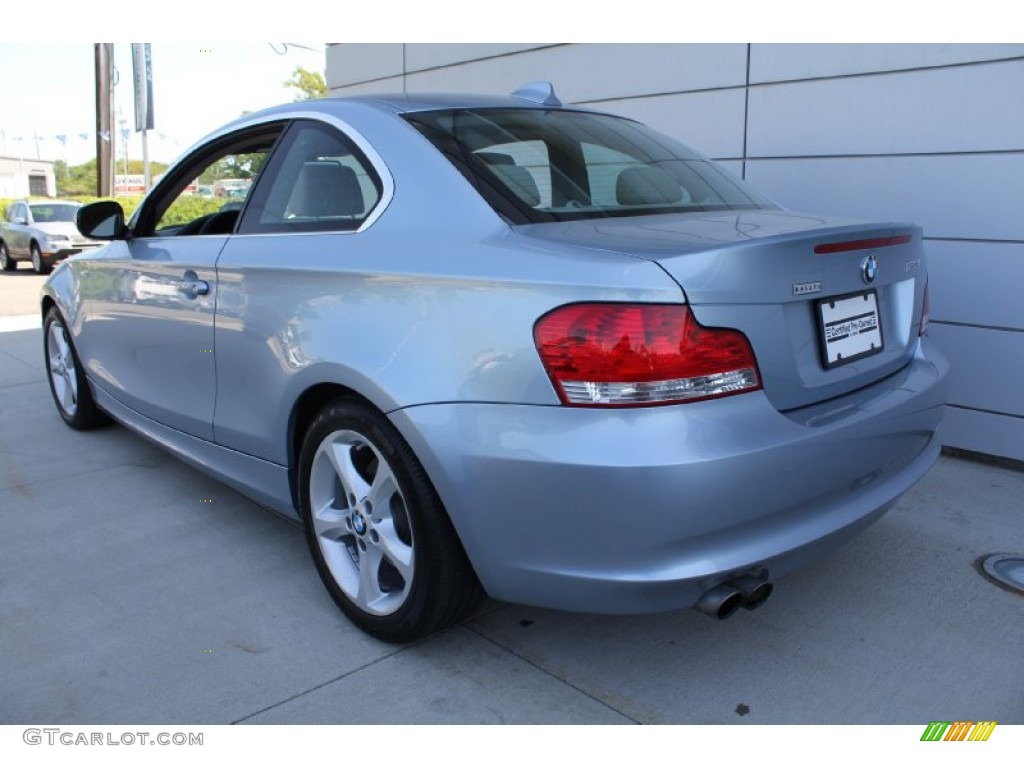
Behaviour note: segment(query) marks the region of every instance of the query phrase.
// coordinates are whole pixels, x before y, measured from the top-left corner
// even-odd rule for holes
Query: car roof
[[[278,105],[240,118],[229,125],[241,124],[252,118],[288,117],[290,112],[314,110],[331,114],[336,106],[359,105],[394,115],[419,112],[457,109],[490,109],[495,108],[549,111],[553,109],[597,114],[597,110],[563,104],[554,94],[554,89],[547,83],[533,83],[508,96],[459,93],[387,93],[329,97]],[[542,85],[540,98],[527,89]],[[545,93],[549,94],[550,101],[542,100]]]
[[[360,102],[398,113],[453,109],[501,108],[549,110],[554,109],[566,109],[584,111],[574,107],[562,105],[555,106],[545,105],[519,98],[477,94],[453,93],[413,93],[409,94],[395,93],[388,93],[348,97],[327,97],[322,102],[343,102],[347,103]]]

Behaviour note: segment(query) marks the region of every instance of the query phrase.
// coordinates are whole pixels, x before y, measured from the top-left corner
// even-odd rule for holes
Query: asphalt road
[[[1024,552],[1024,473],[947,457],[885,517],[834,557],[777,582],[775,595],[761,608],[719,623],[693,611],[625,618],[562,613],[492,602],[466,623],[418,644],[394,647],[372,640],[349,625],[320,586],[299,531],[118,426],[83,434],[67,429],[53,409],[43,369],[39,327],[0,333],[0,723],[673,723],[892,723],[925,725],[932,720],[986,720],[1024,724],[1024,597],[998,588],[980,576],[974,562],[990,552]],[[32,315],[39,277],[0,274],[0,314]],[[33,325],[32,317],[6,322],[7,328]]]
[[[19,263],[19,268],[12,272],[0,272],[0,317],[21,316],[39,313],[39,290],[45,280],[45,276],[37,275],[24,263]]]

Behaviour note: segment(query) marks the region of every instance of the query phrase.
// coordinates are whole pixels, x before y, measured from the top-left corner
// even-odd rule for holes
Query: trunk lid
[[[914,355],[926,277],[921,230],[912,224],[866,222],[773,210],[598,219],[517,227],[523,235],[587,248],[623,253],[657,262],[681,287],[696,319],[704,326],[734,328],[745,333],[754,349],[767,397],[778,410],[789,410],[829,399],[868,385],[902,368]],[[872,256],[876,267],[873,279],[867,280],[865,262]]]

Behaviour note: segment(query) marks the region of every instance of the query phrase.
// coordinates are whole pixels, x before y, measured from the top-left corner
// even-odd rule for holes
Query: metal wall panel
[[[1020,418],[951,406],[946,408],[946,413],[940,432],[942,444],[993,455],[1024,461],[1024,418]]]
[[[759,83],[814,78],[824,78],[873,72],[914,69],[1018,57],[1024,57],[1024,44],[953,44],[754,44],[751,49],[751,83]]]
[[[926,243],[930,280],[930,317],[935,321],[986,326],[1024,331],[1024,244],[1014,244],[983,242],[931,241]]]
[[[950,361],[952,370],[949,404],[997,412],[1024,418],[1024,353],[1024,332],[995,330],[984,328],[952,325],[937,323],[929,326],[929,334]]]
[[[325,82],[330,90],[351,85],[402,74],[404,66],[403,59],[403,45],[395,43],[373,44],[346,43],[327,46]]]
[[[760,189],[788,207],[812,212],[842,214],[861,218],[910,221],[923,225],[926,236],[941,238],[963,238],[1024,241],[1024,155],[1024,151],[1014,154],[912,156],[747,160],[747,178]]]
[[[467,62],[475,61],[548,46],[543,44],[511,44],[495,43],[454,45],[430,43],[406,43],[406,67],[409,72],[413,72]]]
[[[331,89],[330,96],[351,96],[396,93],[403,93],[404,77],[399,75],[394,77],[387,78]]]
[[[409,72],[408,90],[508,93],[526,82],[537,80],[552,81],[561,100],[574,103],[668,92],[743,86],[746,72],[746,45],[740,45],[611,45],[590,44],[547,48],[422,72]]]
[[[1016,61],[963,67],[785,84],[752,88],[750,94],[748,154],[752,156],[786,156],[971,152],[1021,149],[1024,126],[1024,62]]]

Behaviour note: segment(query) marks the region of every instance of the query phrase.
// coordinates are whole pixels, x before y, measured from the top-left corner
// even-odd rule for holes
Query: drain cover
[[[1019,594],[1024,594],[1024,556],[1007,554],[994,554],[985,557],[981,563],[982,573],[993,582],[1004,588]]]

